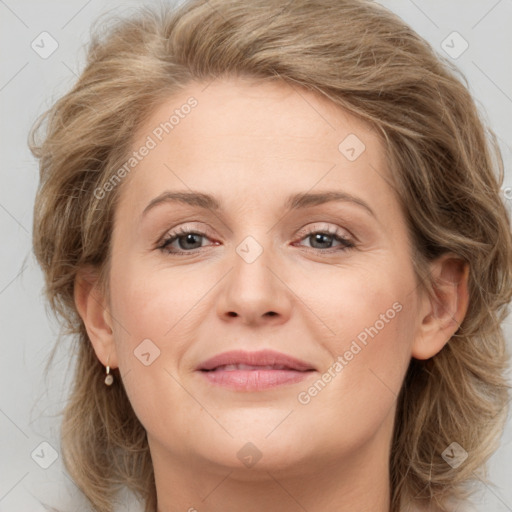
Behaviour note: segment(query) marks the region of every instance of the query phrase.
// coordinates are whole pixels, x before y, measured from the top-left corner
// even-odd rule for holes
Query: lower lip
[[[296,383],[302,381],[311,375],[312,371],[276,370],[233,370],[229,371],[221,370],[213,371],[200,371],[211,383],[235,390],[240,391],[260,391],[277,387],[283,385]]]

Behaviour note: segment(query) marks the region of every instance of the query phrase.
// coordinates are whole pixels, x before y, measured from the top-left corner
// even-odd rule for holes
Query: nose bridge
[[[235,247],[234,266],[231,278],[231,284],[233,288],[237,290],[237,296],[242,299],[269,303],[269,299],[272,293],[275,289],[274,277],[269,269],[276,257],[270,240],[266,240],[264,234],[259,234],[257,239],[252,235],[247,236]]]
[[[242,322],[251,323],[264,318],[279,316],[282,320],[289,316],[290,302],[285,286],[274,274],[275,263],[278,257],[275,253],[275,248],[272,241],[264,231],[259,234],[246,236],[235,248],[232,260],[232,270],[229,272],[218,303],[219,313],[222,317],[241,317]]]

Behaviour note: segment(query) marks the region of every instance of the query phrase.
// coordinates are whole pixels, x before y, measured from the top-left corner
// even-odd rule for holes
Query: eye
[[[338,228],[326,227],[318,228],[316,229],[310,229],[300,233],[302,236],[301,240],[307,240],[310,245],[306,247],[324,252],[334,252],[346,250],[355,247],[354,242],[347,237],[346,232],[339,230]],[[333,244],[337,244],[337,246],[333,246]]]
[[[179,228],[179,229],[168,234],[162,241],[158,248],[165,252],[173,254],[181,254],[193,252],[195,250],[203,247],[203,239],[207,238],[207,234],[199,231],[185,228]]]
[[[300,240],[305,240],[309,241],[310,245],[305,247],[322,252],[337,252],[356,247],[354,242],[349,239],[344,231],[337,228],[319,226],[314,229],[305,230],[299,233],[301,236]],[[182,227],[167,234],[157,248],[169,254],[180,255],[193,253],[197,250],[205,246],[204,241],[209,238],[206,233],[188,228]],[[296,242],[293,245],[303,245]],[[217,241],[212,245],[218,245]]]

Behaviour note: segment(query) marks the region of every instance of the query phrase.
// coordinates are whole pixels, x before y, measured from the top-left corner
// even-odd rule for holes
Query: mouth
[[[202,363],[196,368],[210,383],[239,391],[260,391],[278,386],[300,382],[317,370],[312,365],[299,359],[275,351],[263,350],[265,351],[253,352],[233,351],[220,354]]]

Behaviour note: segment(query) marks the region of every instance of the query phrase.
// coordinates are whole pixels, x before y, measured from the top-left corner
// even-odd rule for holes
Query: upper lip
[[[233,350],[219,354],[201,363],[196,369],[205,371],[214,369],[221,366],[230,365],[243,364],[253,366],[276,366],[276,369],[285,369],[299,371],[306,371],[315,369],[311,364],[286,354],[271,350],[265,350],[250,352],[238,350]]]

